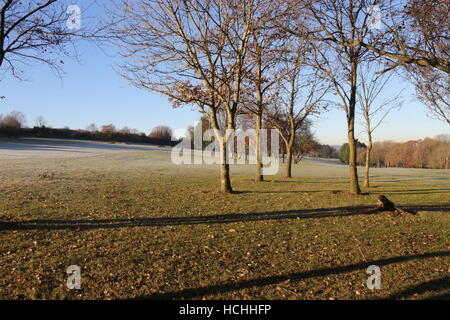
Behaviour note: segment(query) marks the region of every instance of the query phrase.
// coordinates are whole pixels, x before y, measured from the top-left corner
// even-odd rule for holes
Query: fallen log
[[[404,210],[397,207],[394,202],[393,202],[383,195],[378,196],[377,207],[377,211],[383,212],[387,211],[394,212],[398,214],[416,214],[415,212]]]

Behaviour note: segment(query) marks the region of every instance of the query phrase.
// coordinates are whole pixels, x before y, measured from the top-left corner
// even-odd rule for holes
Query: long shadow
[[[439,192],[388,192],[380,192],[376,194],[378,194],[395,195],[393,194],[404,195],[422,195],[443,194],[447,194],[447,196],[450,192],[450,191],[445,192],[443,191]]]
[[[158,227],[184,225],[211,224],[222,224],[238,222],[246,222],[272,220],[303,219],[316,219],[338,217],[347,217],[351,216],[376,214],[378,211],[371,206],[355,206],[351,207],[346,207],[324,208],[280,211],[248,213],[235,213],[215,215],[179,217],[128,218],[126,219],[107,219],[77,220],[62,220],[41,219],[16,222],[0,222],[0,231],[11,230],[57,230],[72,229],[77,230],[110,229],[136,227]],[[442,206],[412,206],[404,207],[404,209],[414,209],[414,211],[450,211],[450,205]]]
[[[395,293],[388,297],[388,299],[398,299],[407,298],[412,296],[416,294],[422,294],[428,292],[441,291],[445,289],[450,289],[450,277],[446,276],[438,279],[425,282],[415,286],[413,286],[402,291]],[[449,293],[432,297],[429,299],[440,299]]]
[[[400,256],[383,259],[357,263],[350,265],[331,268],[326,268],[283,275],[267,277],[262,277],[254,279],[237,282],[220,284],[195,288],[182,289],[182,290],[137,297],[134,299],[152,299],[159,300],[182,299],[189,299],[201,297],[209,295],[220,294],[255,287],[260,287],[277,284],[289,280],[299,280],[345,273],[360,270],[364,270],[371,265],[377,265],[381,267],[391,264],[405,262],[411,260],[450,256],[450,251],[442,251],[440,252],[435,252],[419,255]]]
[[[235,213],[215,215],[179,217],[130,218],[126,219],[107,219],[85,220],[44,220],[40,219],[17,222],[0,222],[0,231],[5,230],[44,230],[75,229],[84,230],[112,228],[145,227],[145,226],[156,227],[183,225],[210,224],[221,224],[237,222],[246,222],[266,220],[280,220],[300,218],[303,219],[354,216],[374,213],[373,207],[365,206],[360,206],[356,207],[344,207],[278,211],[250,213]]]
[[[433,205],[423,206],[419,205],[417,206],[411,205],[401,206],[402,209],[408,210],[414,212],[426,211],[429,212],[446,212],[446,213],[450,212],[450,204],[446,204],[442,205]]]
[[[450,194],[450,188],[444,188],[440,189],[422,189],[402,190],[391,190],[393,191],[385,190],[380,191],[376,190],[370,191],[371,194],[388,194],[386,195],[393,194],[401,194],[405,195],[416,194],[432,194],[441,193]]]
[[[440,295],[438,295],[425,299],[428,300],[450,300],[450,292],[449,293],[445,293]]]
[[[277,191],[261,191],[257,190],[247,191],[239,191],[236,193],[243,194],[283,194],[292,193],[296,194],[305,193],[314,193],[329,192],[333,192],[337,193],[342,191],[343,190],[333,189],[325,189],[321,190],[297,190]]]
[[[309,181],[291,180],[265,180],[265,182],[273,183],[288,184],[300,184],[304,185],[313,184],[318,184],[322,185],[326,184],[333,185],[339,185],[341,184],[346,185],[350,182],[346,181],[319,181],[321,182],[315,181]],[[339,187],[341,186],[336,186]]]

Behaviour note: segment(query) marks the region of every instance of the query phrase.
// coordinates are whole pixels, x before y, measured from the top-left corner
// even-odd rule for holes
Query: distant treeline
[[[372,149],[370,160],[370,166],[375,167],[421,168],[440,169],[450,169],[450,135],[440,135],[433,139],[429,138],[418,140],[413,140],[401,143],[391,141],[375,142]],[[358,165],[365,165],[366,150],[367,146],[363,144],[358,144],[357,155],[357,161]],[[349,156],[346,153],[348,149],[346,145],[341,146],[340,160],[345,163],[345,158]]]
[[[13,137],[26,137],[45,138],[68,139],[86,140],[103,141],[124,142],[147,143],[157,145],[163,145],[174,146],[179,142],[165,139],[149,137],[142,133],[138,134],[116,132],[110,133],[106,133],[98,131],[96,132],[92,132],[85,130],[74,130],[66,128],[59,129],[55,128],[39,127],[32,128],[23,128],[12,130],[0,128],[0,136]]]
[[[450,135],[441,135],[433,139],[429,138],[418,140],[413,140],[402,143],[398,143],[390,141],[378,142],[374,143],[373,146],[370,164],[373,167],[391,167],[414,168],[449,169],[450,163]],[[365,163],[364,158],[365,150],[358,150],[357,162],[361,164]]]
[[[155,127],[148,136],[144,133],[140,133],[135,130],[125,128],[118,130],[111,124],[102,126],[99,131],[95,126],[90,125],[87,130],[75,130],[68,128],[55,128],[47,127],[41,117],[38,124],[32,128],[24,127],[25,119],[24,115],[19,112],[13,112],[5,116],[0,115],[0,136],[9,138],[24,137],[44,138],[69,139],[103,141],[123,142],[146,143],[156,145],[163,145],[172,146],[176,145],[179,141],[172,141],[172,132],[169,127],[161,126]]]

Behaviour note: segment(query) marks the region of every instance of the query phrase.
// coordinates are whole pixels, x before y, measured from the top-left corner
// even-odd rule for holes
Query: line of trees
[[[331,158],[338,158],[338,153],[334,148],[328,145],[323,145],[318,142],[312,130],[312,121],[306,118],[296,123],[294,137],[287,139],[284,135],[289,135],[289,124],[284,127],[278,124],[287,119],[281,118],[276,119],[277,126],[273,125],[275,119],[266,116],[259,121],[255,121],[255,116],[251,113],[246,113],[237,115],[236,128],[237,132],[249,130],[255,130],[256,126],[260,129],[278,129],[278,139],[285,142],[279,145],[279,150],[270,150],[270,134],[267,138],[265,149],[279,154],[282,159],[282,163],[286,164],[284,177],[288,178],[292,177],[291,169],[293,163],[297,164],[306,156],[312,157]],[[197,130],[204,137],[206,136],[205,131],[211,129],[211,126],[208,117],[202,116],[195,127],[191,125],[186,131],[185,138],[190,138],[194,137]],[[252,154],[256,155],[255,144],[257,143],[256,139],[245,139],[242,151],[247,155]],[[211,142],[208,138],[199,146],[203,149],[209,146],[215,139],[213,135]],[[234,147],[235,157],[241,157],[237,153],[237,148],[238,138],[234,136],[235,149]],[[191,139],[191,148],[199,148],[195,144],[193,139]],[[255,178],[257,182],[260,171],[256,170],[257,175]],[[292,146],[288,143],[292,140]],[[261,141],[259,141],[262,147]]]
[[[135,86],[163,94],[177,107],[184,105],[195,105],[202,114],[207,117],[220,147],[221,162],[220,177],[220,188],[222,192],[233,192],[231,184],[227,145],[232,133],[236,131],[239,114],[250,114],[254,116],[256,135],[256,181],[263,181],[262,171],[260,131],[264,122],[270,123],[270,127],[278,129],[284,142],[288,156],[286,176],[291,177],[292,152],[297,131],[306,117],[320,110],[322,106],[320,99],[324,97],[322,80],[314,69],[309,54],[312,49],[308,41],[293,37],[276,25],[276,21],[285,15],[285,9],[268,0],[220,1],[166,1],[117,1],[118,6],[114,17],[117,21],[111,31],[114,43],[122,48],[122,54],[127,63],[122,66],[122,75]]]
[[[67,139],[92,140],[101,141],[129,142],[146,143],[158,145],[167,145],[172,146],[179,142],[173,140],[172,130],[166,126],[158,126],[152,129],[148,136],[144,133],[139,132],[138,130],[125,127],[121,129],[117,129],[113,124],[102,125],[99,130],[95,124],[88,125],[85,130],[80,129],[76,130],[68,128],[52,128],[48,126],[46,120],[41,116],[37,117],[33,128],[26,127],[26,119],[24,114],[20,112],[14,111],[6,115],[0,114],[0,136],[11,138],[24,137]]]
[[[402,143],[398,143],[390,141],[377,142],[373,143],[372,154],[369,165],[373,167],[423,168],[438,169],[450,169],[450,135],[440,135],[433,139],[429,138],[418,140],[413,140]],[[366,165],[365,152],[365,147],[358,148],[358,154],[357,159],[359,165]]]
[[[374,142],[369,146],[361,142],[357,141],[357,165],[366,167],[366,176],[368,176],[367,168],[380,168],[385,167],[408,168],[448,169],[450,169],[450,135],[446,134],[442,134],[432,138],[428,138],[403,142],[386,141]],[[349,160],[349,148],[347,143],[344,143],[337,154],[341,162],[347,164]],[[369,147],[371,150],[371,155],[368,163],[367,154]],[[368,181],[365,181],[367,186],[369,186]]]
[[[429,114],[449,123],[450,112],[448,82],[450,70],[449,47],[448,0],[182,0],[112,0],[108,11],[112,19],[107,24],[73,31],[66,28],[67,16],[65,2],[57,0],[35,1],[4,0],[0,6],[0,69],[20,78],[21,72],[18,66],[26,66],[32,61],[44,63],[58,71],[62,64],[60,56],[76,55],[76,50],[70,50],[78,39],[107,40],[118,46],[125,61],[120,73],[135,86],[166,95],[176,108],[183,105],[195,106],[209,119],[220,147],[222,163],[220,179],[222,192],[232,192],[229,166],[226,161],[229,132],[236,129],[237,118],[240,113],[253,113],[258,137],[262,121],[270,119],[273,124],[283,122],[284,141],[288,151],[292,146],[293,129],[308,115],[324,111],[328,100],[342,108],[346,114],[349,160],[350,193],[361,194],[357,170],[357,146],[355,136],[356,111],[359,99],[358,89],[365,80],[359,73],[369,65],[375,65],[378,74],[389,73],[395,70],[414,85],[418,96],[429,109]],[[320,101],[309,98],[307,92],[319,83],[323,85],[313,90]],[[261,182],[261,160],[257,156],[256,180]],[[255,147],[257,155],[261,146],[258,142]],[[322,87],[327,93],[320,94]]]
[[[371,102],[371,91],[360,91],[362,82],[368,84],[374,77],[361,75],[361,70],[373,70],[374,74],[390,73],[394,69],[416,84],[417,92],[433,114],[448,122],[448,91],[445,86],[450,70],[448,43],[448,29],[446,0],[433,0],[433,6],[424,0],[300,0],[117,0],[112,11],[113,26],[110,30],[110,40],[120,48],[125,62],[122,66],[122,76],[135,86],[167,96],[174,106],[194,105],[208,118],[220,147],[222,161],[220,179],[222,192],[232,192],[229,167],[226,161],[229,131],[236,129],[238,116],[243,113],[253,115],[257,134],[255,181],[262,181],[260,154],[259,130],[264,122],[279,130],[288,155],[286,176],[290,176],[290,166],[297,128],[311,114],[323,112],[330,101],[345,111],[347,123],[350,193],[360,194],[357,167],[357,145],[355,129],[359,101]],[[383,13],[383,17],[376,16],[375,6]],[[422,84],[425,80],[433,84],[425,88]]]

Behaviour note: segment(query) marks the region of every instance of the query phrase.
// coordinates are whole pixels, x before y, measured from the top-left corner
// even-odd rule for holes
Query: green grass
[[[239,193],[227,195],[216,192],[219,180],[216,166],[175,166],[170,163],[170,153],[133,151],[86,158],[0,160],[0,299],[112,299],[144,298],[167,299],[177,298],[212,299],[365,299],[387,298],[416,299],[448,296],[450,269],[450,172],[441,170],[395,169],[372,169],[372,187],[365,196],[352,196],[347,193],[347,167],[304,162],[294,167],[294,178],[290,180],[271,175],[264,183],[253,183],[253,165],[233,168],[232,184]],[[396,217],[385,214],[367,214],[375,205],[378,194],[384,194],[401,207],[419,211],[419,215]],[[382,289],[372,291],[366,288],[366,268],[371,264],[380,265],[382,274]],[[74,263],[82,268],[82,290],[66,289],[66,268]],[[43,178],[45,172],[53,174],[53,178]]]

